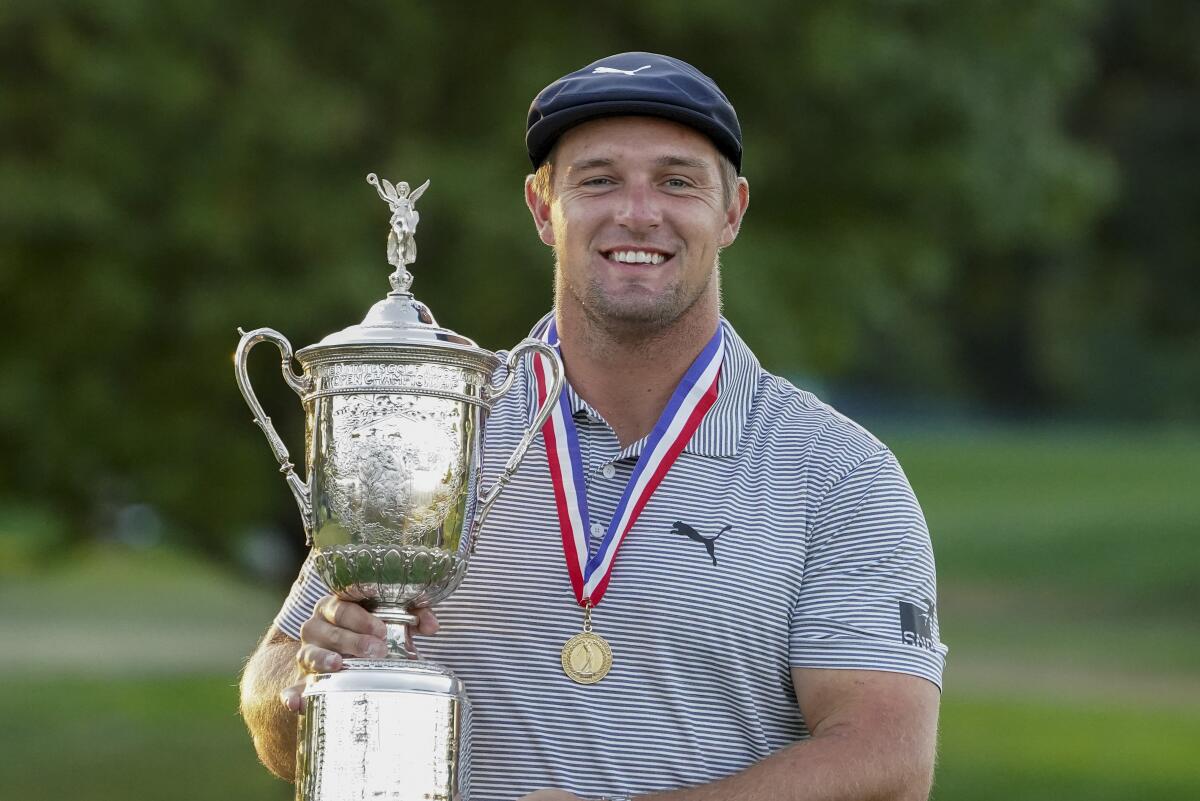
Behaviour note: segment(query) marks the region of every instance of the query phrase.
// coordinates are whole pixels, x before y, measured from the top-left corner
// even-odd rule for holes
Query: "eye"
[[[581,185],[586,186],[601,186],[610,185],[614,183],[610,178],[602,176],[596,176],[598,177],[588,178],[581,182]]]
[[[691,186],[690,181],[680,177],[675,177],[667,179],[664,183],[670,188],[677,189],[687,188]]]

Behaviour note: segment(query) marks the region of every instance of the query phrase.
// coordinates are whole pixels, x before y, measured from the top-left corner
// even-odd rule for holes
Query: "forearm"
[[[841,732],[834,730],[788,747],[736,774],[714,782],[674,791],[636,796],[637,801],[927,801],[932,781],[933,759],[897,759],[896,754],[910,755],[910,749],[895,747],[898,743],[870,743],[852,731]]]
[[[264,765],[281,778],[292,782],[294,776],[297,728],[297,715],[289,710],[280,700],[281,691],[301,681],[302,675],[295,658],[300,643],[279,633],[272,627],[249,660],[243,672],[240,690],[240,711],[252,737],[257,754]]]

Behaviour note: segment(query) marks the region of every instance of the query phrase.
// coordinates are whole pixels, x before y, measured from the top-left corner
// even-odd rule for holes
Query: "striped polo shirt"
[[[437,606],[440,634],[416,639],[423,656],[449,667],[466,683],[473,706],[472,800],[513,799],[539,788],[556,787],[587,797],[663,790],[721,779],[809,735],[790,679],[792,667],[866,669],[913,674],[940,685],[946,650],[937,636],[934,562],[924,516],[895,457],[876,438],[810,394],[765,371],[725,319],[726,343],[716,402],[641,513],[618,553],[608,589],[593,615],[594,629],[612,645],[613,668],[594,685],[577,685],[562,672],[562,643],[581,630],[583,616],[568,579],[545,448],[540,436],[490,513],[465,579],[455,593]],[[593,550],[605,533],[644,443],[622,449],[608,423],[568,387],[584,470]],[[486,424],[483,486],[490,486],[532,418],[537,390],[527,357],[509,394],[498,402]],[[326,587],[305,565],[275,623],[294,638]]]

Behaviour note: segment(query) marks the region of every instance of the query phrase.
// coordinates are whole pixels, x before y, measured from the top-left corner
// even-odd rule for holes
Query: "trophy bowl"
[[[296,356],[312,380],[310,419],[313,568],[339,597],[359,602],[386,619],[412,606],[433,604],[452,593],[465,575],[472,531],[467,523],[474,517],[482,427],[494,395],[488,381],[500,362],[492,353],[445,347],[306,348]]]
[[[406,326],[409,341],[377,342],[400,327],[415,301],[391,296],[376,304],[360,326],[352,326],[294,354],[303,372],[293,373],[291,345],[281,333],[265,327],[244,333],[234,357],[238,381],[299,503],[311,547],[311,566],[338,597],[359,603],[391,625],[406,626],[415,620],[409,608],[434,604],[451,594],[462,580],[487,511],[522,460],[550,409],[547,400],[492,488],[482,493],[478,484],[482,434],[491,405],[511,388],[517,361],[532,350],[545,355],[562,377],[556,351],[536,339],[527,339],[509,351],[505,380],[495,387],[490,380],[502,363],[496,355],[445,329]],[[245,365],[251,348],[264,340],[274,342],[283,356],[284,380],[299,393],[306,413],[307,480],[300,480],[280,439],[255,397]],[[403,628],[387,635],[396,656],[414,657],[405,646]],[[413,341],[418,331],[436,339]],[[422,306],[420,318],[433,321]]]

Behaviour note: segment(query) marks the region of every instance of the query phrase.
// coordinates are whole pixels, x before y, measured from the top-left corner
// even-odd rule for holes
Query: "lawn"
[[[1087,601],[1097,615],[1140,618],[1165,616],[1184,621],[1200,618],[1200,439],[1200,430],[1184,429],[1091,431],[1059,427],[1036,429],[957,429],[899,432],[885,438],[904,466],[926,512],[937,550],[939,573],[948,584],[996,584]]]
[[[966,431],[896,431],[884,437],[901,458],[926,510],[938,552],[943,636],[951,647],[942,718],[942,741],[935,800],[1049,801],[1200,798],[1200,492],[1200,435],[1193,431],[1103,432],[1061,429],[1031,430],[975,429]],[[286,799],[292,790],[259,767],[235,707],[238,666],[279,603],[280,590],[249,586],[221,569],[169,551],[128,551],[91,548],[52,573],[26,578],[7,576],[0,585],[0,666],[5,678],[0,717],[0,799]]]
[[[0,704],[0,755],[0,798],[29,801],[45,799],[79,799],[88,801],[151,800],[281,801],[292,797],[292,786],[276,779],[257,763],[250,740],[237,714],[236,675],[165,677],[127,679],[70,677],[44,679],[22,676],[8,679]]]
[[[1147,707],[1128,703],[1116,693],[1087,702],[948,692],[942,710],[940,762],[936,776],[935,801],[1069,801],[1077,798],[1092,801],[1179,801],[1200,798],[1200,705],[1195,697],[1180,707]]]

